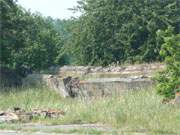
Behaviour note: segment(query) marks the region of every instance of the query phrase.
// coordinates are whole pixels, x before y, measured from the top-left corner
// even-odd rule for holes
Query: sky
[[[80,13],[75,13],[75,14],[71,11],[68,10],[68,8],[72,8],[77,5],[77,1],[79,0],[18,0],[18,4],[25,8],[26,9],[31,11],[32,12],[39,12],[44,16],[51,16],[52,18],[67,19],[72,17],[73,16],[75,17],[80,15]]]

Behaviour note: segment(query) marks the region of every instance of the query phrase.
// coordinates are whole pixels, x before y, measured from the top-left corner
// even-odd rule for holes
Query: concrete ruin
[[[102,68],[104,67],[97,67],[89,66],[85,67],[81,66],[65,66],[60,68],[56,67],[52,67],[50,70],[50,74],[32,74],[27,77],[23,80],[25,86],[26,85],[45,85],[52,89],[56,91],[63,97],[77,97],[81,96],[83,97],[106,96],[113,95],[113,94],[117,95],[125,91],[130,90],[149,89],[153,87],[154,85],[154,81],[152,80],[152,76],[158,71],[163,69],[166,67],[162,64],[157,63],[155,64],[143,64],[139,65],[121,66],[113,66]]]

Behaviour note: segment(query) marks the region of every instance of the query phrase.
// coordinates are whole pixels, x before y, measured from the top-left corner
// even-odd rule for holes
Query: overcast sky
[[[76,16],[79,14],[73,14],[73,12],[68,10],[68,8],[71,8],[77,5],[77,1],[79,0],[18,0],[18,4],[19,4],[23,7],[28,10],[29,8],[31,12],[36,12],[36,11],[40,12],[43,16],[50,16],[54,18],[67,19],[71,17],[72,16]]]

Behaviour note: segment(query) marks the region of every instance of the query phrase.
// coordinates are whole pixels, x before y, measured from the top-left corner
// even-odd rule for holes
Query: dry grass
[[[59,95],[45,88],[37,88],[25,89],[12,89],[5,92],[0,92],[0,110],[5,110],[10,109],[14,107],[19,107],[23,108],[27,110],[31,110],[35,108],[52,108],[61,109],[67,112],[65,116],[55,120],[37,118],[33,122],[42,122],[52,124],[57,124],[92,123],[100,123],[108,125],[113,127],[119,130],[119,132],[146,132],[152,134],[180,134],[180,110],[179,106],[162,104],[161,101],[162,100],[153,90],[149,91],[141,91],[129,92],[125,93],[118,97],[111,97],[91,99],[63,99],[59,97]]]

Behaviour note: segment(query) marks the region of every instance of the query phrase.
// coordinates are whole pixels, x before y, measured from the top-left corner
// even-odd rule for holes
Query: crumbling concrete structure
[[[85,97],[98,96],[108,96],[114,94],[119,94],[124,91],[131,90],[148,89],[154,86],[154,81],[153,83],[152,77],[154,73],[165,68],[165,66],[161,64],[157,63],[159,64],[144,64],[140,65],[122,66],[101,67],[97,67],[89,66],[85,67],[81,66],[66,66],[59,68],[55,67],[53,72],[53,68],[51,68],[50,73],[52,74],[32,74],[28,76],[28,77],[24,79],[24,84],[29,85],[37,85],[42,84],[47,86],[52,89],[57,91],[61,96],[66,97],[76,97],[81,96]]]

